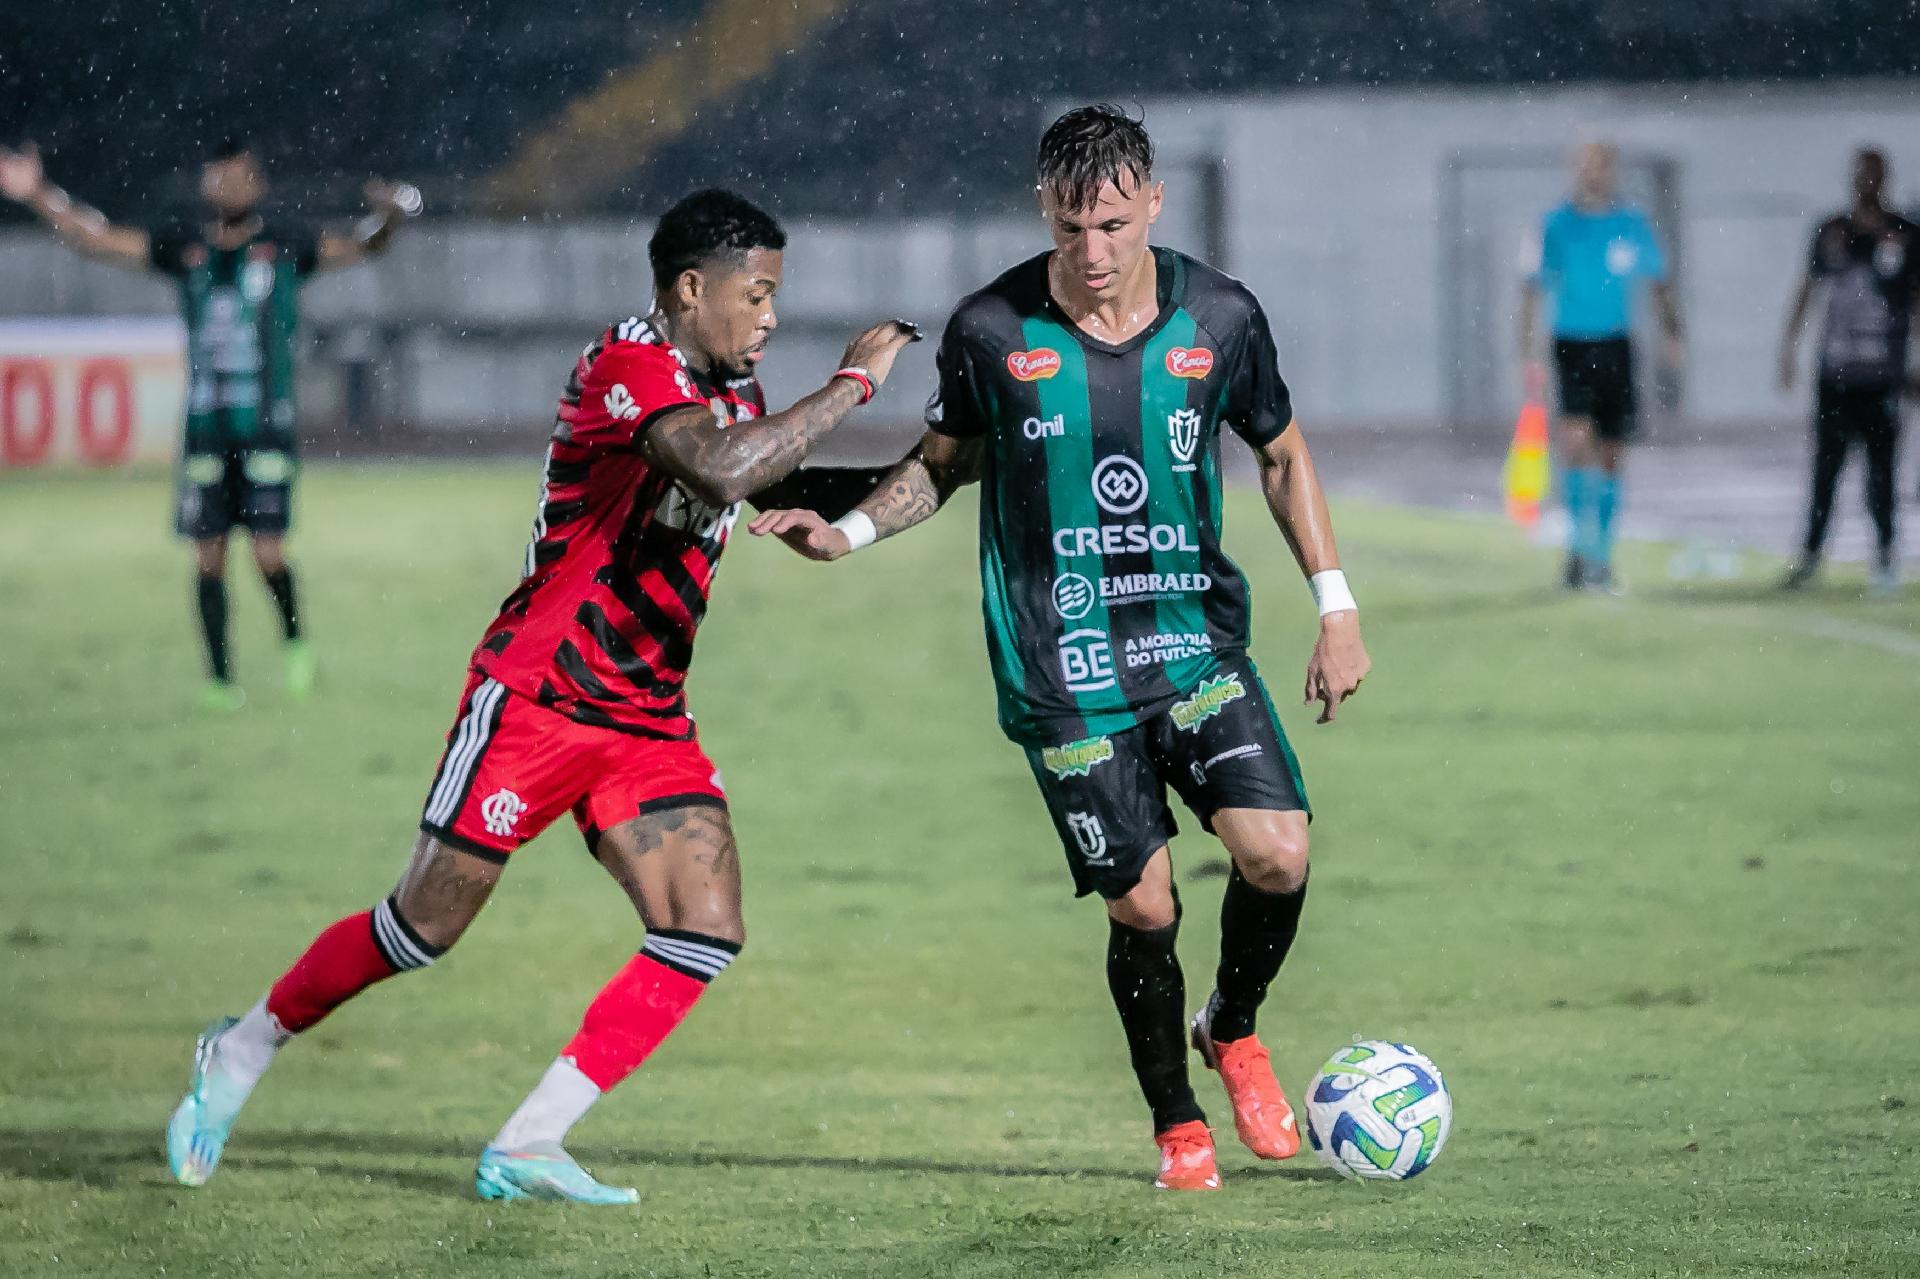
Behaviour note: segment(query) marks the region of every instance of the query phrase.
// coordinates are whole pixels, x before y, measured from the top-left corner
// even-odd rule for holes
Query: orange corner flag
[[[1505,509],[1510,519],[1529,529],[1539,521],[1543,503],[1549,492],[1550,476],[1547,408],[1541,391],[1531,378],[1527,395],[1518,417],[1502,474]]]

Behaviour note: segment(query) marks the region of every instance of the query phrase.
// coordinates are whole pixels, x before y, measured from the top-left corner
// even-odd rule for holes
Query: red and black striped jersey
[[[472,667],[518,693],[586,724],[678,740],[695,734],[684,700],[684,682],[718,562],[738,515],[738,504],[720,509],[703,502],[645,456],[641,445],[651,425],[668,412],[692,406],[708,409],[724,427],[765,413],[762,391],[753,377],[707,386],[678,350],[644,320],[632,317],[608,329],[583,352],[561,398],[522,578],[473,654]]]

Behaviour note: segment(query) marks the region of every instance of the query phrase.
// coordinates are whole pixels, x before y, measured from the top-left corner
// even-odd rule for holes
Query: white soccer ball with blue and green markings
[[[1406,1044],[1365,1040],[1336,1052],[1309,1084],[1306,1096],[1306,1133],[1313,1150],[1333,1169],[1348,1178],[1401,1181],[1413,1178],[1431,1166],[1447,1139],[1452,1119],[1451,1098],[1440,1071],[1432,1061]]]

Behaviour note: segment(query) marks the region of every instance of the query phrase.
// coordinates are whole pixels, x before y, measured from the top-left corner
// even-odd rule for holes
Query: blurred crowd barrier
[[[1588,88],[1530,91],[1329,91],[1250,99],[1153,99],[1144,105],[1169,190],[1158,241],[1198,253],[1249,281],[1265,302],[1297,401],[1315,426],[1511,423],[1519,398],[1515,311],[1522,263],[1542,213],[1564,196],[1569,149],[1594,137],[1620,144],[1624,193],[1651,213],[1670,247],[1689,335],[1685,375],[1648,393],[1671,416],[1702,422],[1789,421],[1804,409],[1774,389],[1771,362],[1786,301],[1806,258],[1812,221],[1845,205],[1851,148],[1871,142],[1890,154],[1895,202],[1910,207],[1920,189],[1920,100],[1907,85],[1859,83],[1839,85]],[[343,437],[538,442],[575,354],[602,326],[648,306],[647,224],[598,221],[487,222],[425,219],[377,263],[316,280],[306,291],[303,417]],[[937,327],[958,298],[1047,243],[1038,215],[1027,217],[791,221],[782,325],[762,372],[776,402],[805,392],[833,367],[848,334],[871,320],[896,313]],[[160,317],[174,310],[169,284],[79,260],[36,229],[0,235],[0,372],[30,358],[36,324],[54,334],[75,317]],[[932,385],[929,342],[903,357],[886,403],[892,417],[911,418]],[[54,458],[84,455],[77,408],[68,412]],[[20,417],[22,376],[15,374],[4,412]]]

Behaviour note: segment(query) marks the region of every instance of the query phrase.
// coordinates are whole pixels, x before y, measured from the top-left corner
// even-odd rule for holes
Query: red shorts
[[[423,812],[421,829],[449,845],[499,863],[570,809],[592,853],[602,832],[645,813],[682,806],[726,806],[720,775],[696,739],[663,740],[580,723],[510,691],[493,679],[472,672]]]

